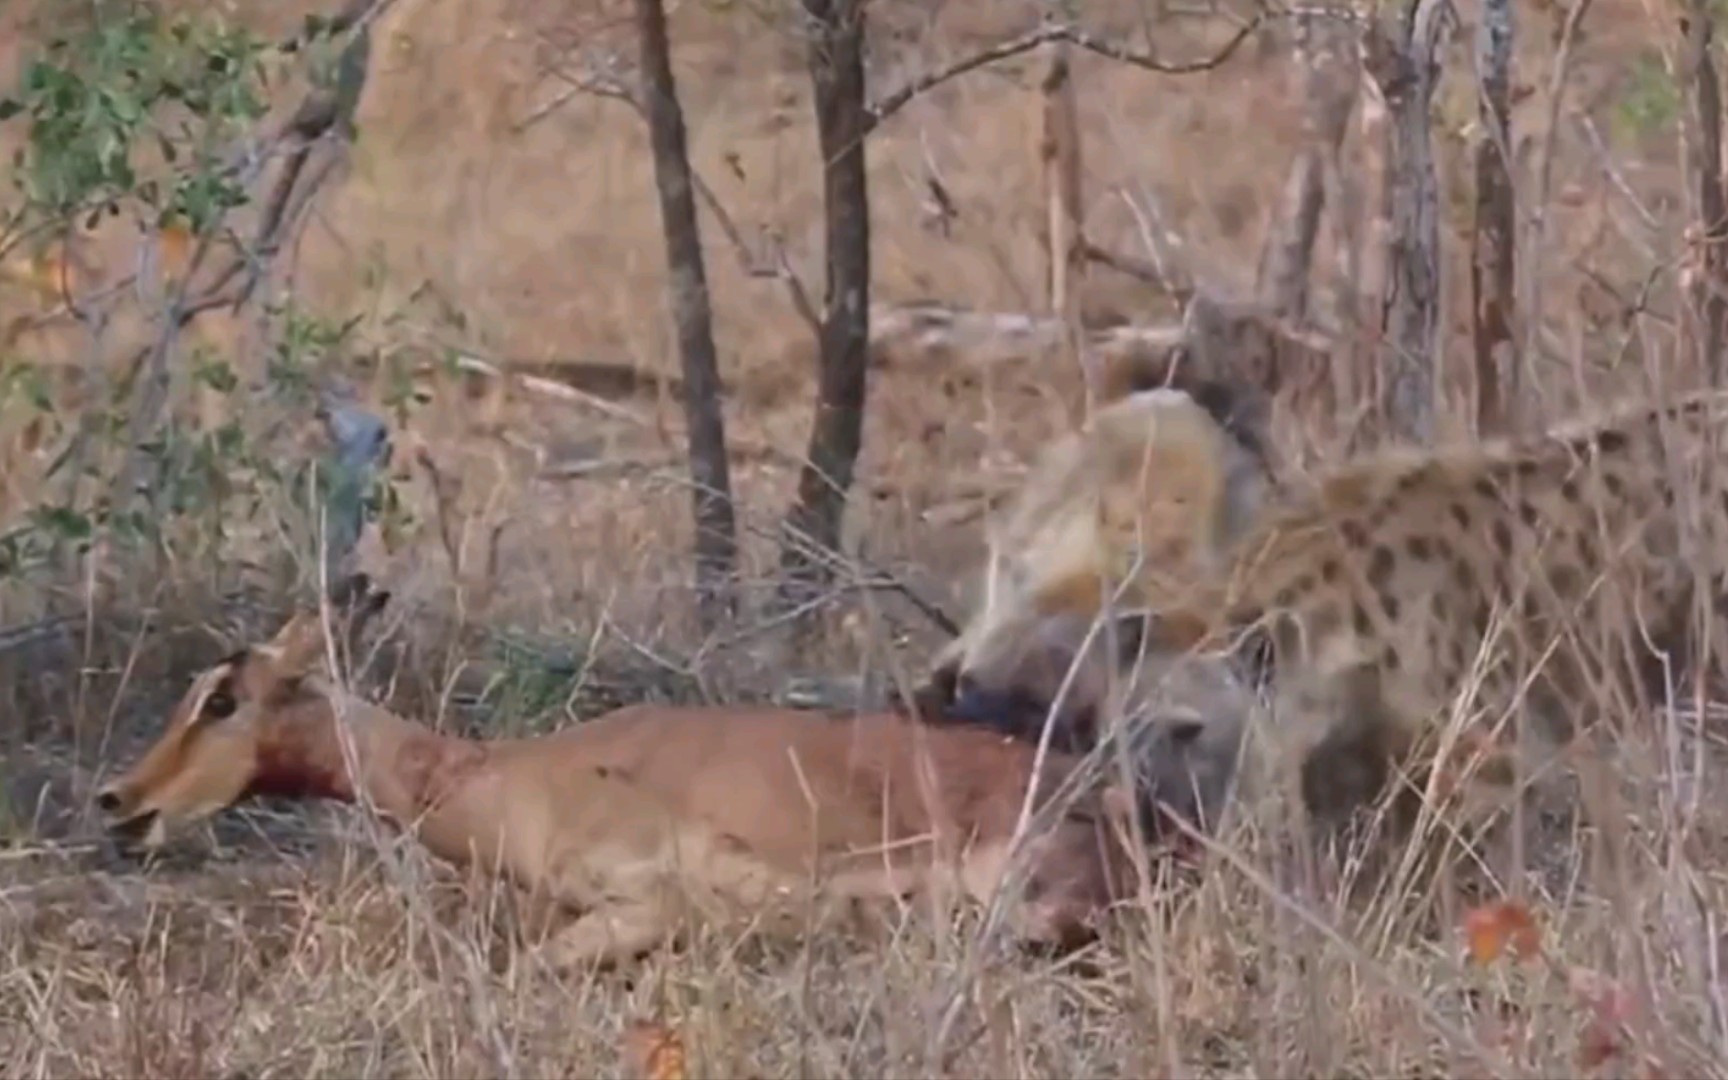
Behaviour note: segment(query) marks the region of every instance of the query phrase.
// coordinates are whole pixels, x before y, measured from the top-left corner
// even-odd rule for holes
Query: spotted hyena
[[[1043,736],[1048,719],[1051,746],[1070,753],[1090,750],[1112,731],[1126,739],[1140,783],[1147,826],[1157,833],[1162,818],[1153,807],[1197,825],[1217,821],[1254,700],[1250,689],[1223,659],[1139,655],[1136,622],[1098,624],[1097,613],[1111,602],[1111,581],[1125,571],[1135,585],[1169,572],[1173,581],[1221,571],[1220,557],[1248,524],[1273,480],[1243,403],[1216,384],[1196,384],[1190,390],[1125,388],[1086,425],[1044,452],[992,531],[982,601],[956,640],[944,651],[919,695],[920,712],[934,723],[980,723],[1032,741]],[[1135,679],[1119,680],[1120,658],[1130,655]],[[1115,539],[1130,533],[1135,537],[1132,553]]]
[[[1728,394],[1708,392],[1627,408],[1525,438],[1374,453],[1276,491],[1233,475],[1232,441],[1198,404],[1171,393],[1136,399],[1144,413],[1144,460],[1183,462],[1179,487],[1215,495],[1185,503],[1194,527],[1176,547],[1144,543],[1146,518],[1175,510],[1155,470],[1138,490],[1126,475],[1097,464],[1035,530],[1052,541],[1028,545],[1011,597],[973,626],[935,671],[924,692],[954,714],[1002,719],[1037,714],[1055,699],[1052,671],[1079,657],[1057,713],[1071,723],[1092,722],[1113,703],[1106,684],[1151,656],[1234,653],[1248,640],[1269,648],[1274,703],[1267,733],[1286,777],[1313,819],[1337,825],[1401,777],[1405,793],[1476,793],[1501,806],[1524,749],[1550,754],[1587,728],[1630,715],[1700,653],[1701,629],[1716,628],[1728,566],[1728,503],[1716,443],[1728,421]],[[1114,647],[1079,649],[1076,626],[1095,623],[1108,593],[1118,599],[1106,628]],[[1483,783],[1455,784],[1451,765],[1470,761]]]

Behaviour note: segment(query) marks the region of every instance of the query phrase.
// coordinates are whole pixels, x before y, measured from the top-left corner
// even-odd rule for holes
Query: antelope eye
[[[210,694],[205,701],[203,711],[205,718],[219,720],[232,716],[237,709],[237,702],[230,692],[219,690]]]

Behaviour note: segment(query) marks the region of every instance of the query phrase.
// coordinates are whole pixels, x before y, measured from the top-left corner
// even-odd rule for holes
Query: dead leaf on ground
[[[1500,901],[1472,909],[1465,917],[1464,927],[1471,958],[1476,964],[1485,966],[1494,962],[1509,949],[1520,960],[1530,960],[1540,953],[1542,945],[1540,928],[1528,908],[1517,901]]]
[[[162,273],[165,279],[177,279],[182,276],[190,261],[192,242],[191,234],[183,227],[176,225],[162,227],[159,234]]]

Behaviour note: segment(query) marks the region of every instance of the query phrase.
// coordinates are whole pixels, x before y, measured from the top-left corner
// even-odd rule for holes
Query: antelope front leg
[[[590,910],[556,933],[535,950],[552,968],[562,973],[595,965],[616,965],[650,951],[665,942],[676,928],[664,904],[653,901],[611,902]]]

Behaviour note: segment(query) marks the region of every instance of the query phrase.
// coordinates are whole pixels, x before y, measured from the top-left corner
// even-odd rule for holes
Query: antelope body
[[[157,847],[175,826],[204,818],[255,794],[367,802],[443,859],[496,871],[575,918],[544,946],[555,966],[618,960],[652,949],[697,918],[733,913],[755,918],[820,897],[858,900],[963,893],[986,903],[1005,878],[1021,805],[1034,774],[1035,748],[981,729],[930,729],[890,713],[842,719],[793,709],[628,707],[550,736],[481,742],[442,734],[336,690],[317,674],[325,640],[316,614],[296,615],[270,643],[237,653],[197,676],[153,747],[97,796],[113,827]],[[1113,790],[1091,789],[1035,818],[1023,845],[1028,864],[1022,903],[1007,905],[1011,928],[1028,942],[1069,946],[1088,938],[1125,865],[1116,827],[1101,810],[1124,805]],[[1040,773],[1035,807],[1049,803],[1077,761],[1051,754]]]

